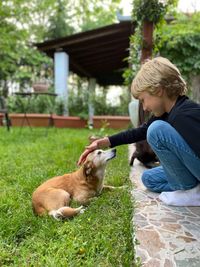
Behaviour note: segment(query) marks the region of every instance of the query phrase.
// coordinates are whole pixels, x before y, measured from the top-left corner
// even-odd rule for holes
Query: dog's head
[[[96,150],[92,152],[88,155],[84,164],[84,168],[86,176],[97,173],[98,171],[101,172],[102,170],[102,176],[104,173],[105,167],[108,161],[112,159],[116,156],[116,149],[110,149],[110,150],[103,151],[105,150]]]

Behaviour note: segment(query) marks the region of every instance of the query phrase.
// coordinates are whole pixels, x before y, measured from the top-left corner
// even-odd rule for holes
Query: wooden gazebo
[[[123,80],[122,75],[124,68],[128,67],[128,62],[124,59],[129,56],[129,38],[134,31],[135,25],[130,22],[132,21],[126,21],[92,30],[79,33],[62,38],[51,40],[36,44],[37,48],[51,57],[54,58],[55,52],[64,52],[68,54],[69,58],[69,70],[77,74],[82,77],[95,78],[97,83],[101,85],[119,85],[123,84]]]

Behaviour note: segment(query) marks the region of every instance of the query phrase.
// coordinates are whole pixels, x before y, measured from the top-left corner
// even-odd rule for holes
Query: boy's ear
[[[164,89],[163,88],[159,86],[157,89],[156,95],[159,97],[163,96],[164,92]]]

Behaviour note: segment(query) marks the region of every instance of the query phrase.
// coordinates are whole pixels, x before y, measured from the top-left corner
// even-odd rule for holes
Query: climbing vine
[[[156,24],[162,20],[168,11],[169,9],[169,7],[174,6],[177,2],[177,0],[176,1],[172,0],[150,0],[152,1],[146,0],[133,0],[133,7],[132,16],[133,20],[137,21],[138,23],[139,21],[141,22],[145,20],[152,22],[155,24]]]
[[[132,19],[136,24],[135,32],[130,38],[130,47],[129,56],[126,60],[128,61],[130,68],[126,69],[123,75],[126,85],[130,85],[132,80],[138,71],[140,65],[141,51],[143,41],[141,32],[142,32],[143,21],[148,21],[153,23],[155,27],[158,27],[164,23],[165,23],[164,17],[168,12],[173,10],[174,7],[176,7],[178,0],[150,0],[152,1],[146,0],[133,0],[133,4]]]

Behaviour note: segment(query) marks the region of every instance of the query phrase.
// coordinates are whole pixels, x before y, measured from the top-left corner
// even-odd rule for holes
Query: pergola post
[[[55,88],[55,92],[64,102],[64,110],[63,115],[68,115],[68,86],[69,66],[69,56],[64,52],[55,52],[54,55],[54,72]]]
[[[143,40],[141,58],[141,64],[146,60],[152,56],[153,40],[153,22],[145,21],[144,20],[143,25],[142,32]],[[147,117],[149,113],[144,111],[141,102],[139,105],[139,125],[140,125],[145,122],[145,118]]]
[[[89,126],[93,127],[93,123],[94,109],[94,105],[93,105],[95,94],[96,80],[95,78],[91,78],[89,79],[88,92],[88,111],[89,115],[88,122]]]

